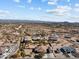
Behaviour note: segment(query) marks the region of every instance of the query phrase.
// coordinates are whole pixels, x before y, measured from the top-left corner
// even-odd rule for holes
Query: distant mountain
[[[20,24],[24,24],[22,23],[26,24],[30,23],[31,24],[35,24],[33,23],[37,24],[41,24],[51,26],[77,26],[78,28],[79,24],[79,23],[75,22],[74,23],[66,22],[55,22],[45,21],[41,21],[29,20],[18,20],[8,19],[4,20],[6,19],[0,19],[0,22],[1,24],[6,23],[7,24],[11,23]]]
[[[43,23],[45,21],[40,21],[28,20],[11,20],[13,19],[9,20],[4,20],[0,19],[0,23]]]

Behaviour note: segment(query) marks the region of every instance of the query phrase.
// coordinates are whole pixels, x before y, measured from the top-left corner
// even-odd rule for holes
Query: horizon
[[[63,21],[49,21],[37,20],[32,20],[22,19],[18,20],[20,19],[0,19],[0,23],[2,20],[4,23],[4,20],[7,24],[9,20],[10,22],[13,21],[18,21],[16,22],[22,21],[20,22],[25,21],[30,22],[41,23],[39,22],[45,23],[49,22],[50,23],[79,23],[79,22],[75,22]]]
[[[11,20],[9,19],[16,20],[18,19],[19,20],[28,20],[39,21],[54,22],[69,22],[74,23],[75,22],[79,22],[79,0],[0,0],[0,19],[6,20],[5,19]]]

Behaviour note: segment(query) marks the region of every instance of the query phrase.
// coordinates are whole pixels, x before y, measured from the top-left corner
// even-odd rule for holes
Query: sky
[[[42,21],[46,21],[59,22],[65,22],[63,21],[72,22],[79,22],[79,0],[0,0],[0,19],[11,19],[18,20],[16,19],[21,20],[37,20],[38,22],[38,20]]]

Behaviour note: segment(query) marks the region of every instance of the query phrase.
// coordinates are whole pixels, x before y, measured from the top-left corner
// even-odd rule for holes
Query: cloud
[[[10,15],[10,12],[6,10],[0,10],[0,17],[4,17]]]
[[[79,13],[79,6],[78,8],[74,8],[74,11]]]
[[[53,14],[59,16],[69,15],[71,13],[69,13],[72,8],[68,6],[59,6],[55,9],[45,11],[50,14]]]
[[[79,7],[79,4],[75,4],[75,7]]]
[[[44,15],[40,17],[42,18],[40,19],[42,19],[49,21],[58,22],[68,21],[72,21],[70,20],[66,17],[60,17],[52,15],[53,16],[48,15]]]
[[[27,0],[28,3],[31,3],[33,1],[31,0]]]
[[[48,0],[48,5],[57,5],[58,1],[63,1],[61,0]],[[72,0],[67,0],[67,2],[70,2]]]
[[[24,8],[26,7],[22,5],[20,5],[17,7]]]
[[[53,2],[48,2],[48,5],[55,5],[57,3]]]
[[[57,4],[57,1],[59,0],[48,0],[48,5],[53,5]]]
[[[34,10],[34,7],[30,7],[30,10]]]
[[[69,6],[73,5],[71,4],[73,3],[69,3]]]
[[[52,15],[52,17],[55,16],[54,18],[62,19],[62,20],[66,20],[71,22],[71,21],[74,21],[74,18],[75,20],[79,20],[79,7],[73,7],[72,9],[70,6],[57,6],[57,8],[54,9],[51,9],[51,10],[46,10],[47,13],[49,14]],[[51,18],[51,17],[48,17]],[[52,19],[53,19],[53,18]]]
[[[33,10],[41,11],[43,9],[40,7],[31,7],[28,9]]]
[[[69,20],[72,20],[72,22],[79,22],[79,16],[78,15],[74,16],[76,15],[73,16],[73,15],[69,17]]]
[[[69,18],[74,19],[79,19],[79,16],[72,16]]]
[[[67,2],[70,2],[72,0],[67,0]]]
[[[43,9],[40,7],[38,7],[39,12],[41,10]]]
[[[0,19],[20,19],[22,17],[18,17],[17,14],[18,13],[11,12],[7,10],[0,10]]]
[[[12,0],[15,2],[19,3],[21,1],[19,0]]]
[[[41,0],[41,2],[46,2],[48,0]]]

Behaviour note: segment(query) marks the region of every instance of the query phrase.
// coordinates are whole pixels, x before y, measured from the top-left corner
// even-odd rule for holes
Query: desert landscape
[[[77,58],[79,59],[79,0],[0,0],[0,59],[43,59],[64,58]]]
[[[38,59],[43,58],[79,58],[79,23],[75,23],[61,22],[62,23],[58,22],[59,23],[51,22],[37,22],[35,23],[27,22],[25,23],[1,23],[0,26],[0,59],[4,59],[7,58],[11,59],[26,58],[40,58]]]

